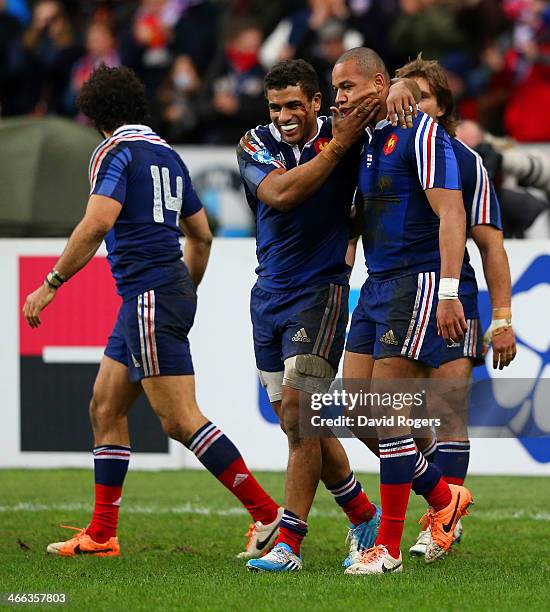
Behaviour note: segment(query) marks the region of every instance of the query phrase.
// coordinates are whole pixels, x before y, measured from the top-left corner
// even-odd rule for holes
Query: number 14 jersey
[[[186,166],[178,154],[146,125],[124,125],[115,130],[112,136],[101,143],[92,154],[89,169],[91,193],[112,198],[121,204],[122,209],[114,225],[105,238],[109,261],[118,292],[124,300],[130,299],[144,292],[189,278],[182,256],[179,239],[180,235],[179,218],[193,215],[203,207],[194,189]]]

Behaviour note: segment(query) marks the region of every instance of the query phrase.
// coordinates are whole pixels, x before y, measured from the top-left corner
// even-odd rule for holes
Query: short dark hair
[[[444,114],[438,118],[438,122],[440,123],[450,136],[454,137],[456,133],[457,122],[454,99],[452,94],[444,68],[435,60],[426,60],[422,58],[422,53],[419,53],[416,59],[408,63],[396,71],[396,78],[412,78],[417,77],[425,79],[436,98],[439,106],[444,109]]]
[[[299,86],[310,101],[315,94],[320,91],[318,76],[313,66],[304,60],[300,59],[293,59],[279,62],[267,74],[264,79],[264,93],[267,98],[267,90],[272,89],[280,90],[292,86]]]
[[[369,77],[373,76],[377,73],[383,74],[389,85],[390,79],[389,74],[386,66],[379,54],[372,49],[365,47],[356,47],[347,51],[338,58],[336,65],[351,60],[355,61],[363,74]]]
[[[148,119],[149,111],[144,86],[135,73],[125,66],[110,68],[102,64],[92,72],[90,76],[84,84],[77,98],[76,104],[83,113],[90,118],[98,129],[105,132],[112,132],[119,127],[125,124],[144,124]]]

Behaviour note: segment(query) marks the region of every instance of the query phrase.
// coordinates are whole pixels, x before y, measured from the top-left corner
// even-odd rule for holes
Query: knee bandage
[[[290,387],[310,394],[315,393],[325,393],[329,388],[335,376],[336,372],[329,362],[316,355],[304,354],[291,357],[285,360],[285,364],[283,384]]]
[[[262,385],[266,390],[270,402],[275,402],[280,401],[282,397],[283,371],[275,372],[270,372],[258,370],[259,379]]]

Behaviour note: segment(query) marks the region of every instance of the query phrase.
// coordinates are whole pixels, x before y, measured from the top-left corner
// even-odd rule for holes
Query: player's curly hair
[[[290,86],[299,86],[309,101],[314,95],[320,91],[318,77],[316,72],[312,65],[302,59],[293,59],[279,62],[268,72],[264,79],[264,93],[267,98],[267,91],[270,89],[280,90]]]
[[[111,68],[102,64],[93,71],[83,86],[77,98],[76,103],[79,109],[92,120],[96,127],[103,132],[112,132],[119,127],[126,124],[145,124],[149,115],[148,104],[143,84],[132,70],[124,66]]]
[[[438,61],[434,60],[426,60],[422,58],[422,52],[416,58],[397,70],[395,74],[396,78],[409,78],[420,77],[425,79],[436,98],[438,104],[444,111],[443,115],[437,119],[450,136],[454,137],[456,133],[457,122],[455,102],[451,91],[445,71]]]

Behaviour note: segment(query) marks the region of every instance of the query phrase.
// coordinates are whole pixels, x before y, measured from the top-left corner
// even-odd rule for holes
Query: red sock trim
[[[260,520],[264,525],[273,522],[277,516],[279,506],[265,491],[256,480],[247,467],[242,457],[239,457],[222,472],[217,478],[246,508],[255,522]]]
[[[435,487],[429,492],[424,495],[425,498],[429,505],[437,512],[443,509],[451,503],[452,496],[447,482],[441,477]]]

